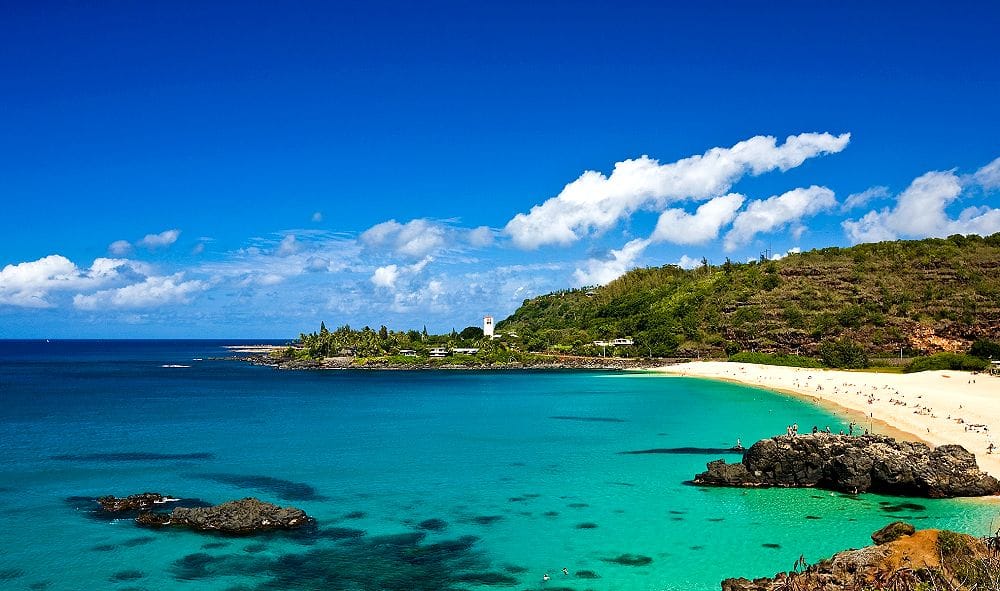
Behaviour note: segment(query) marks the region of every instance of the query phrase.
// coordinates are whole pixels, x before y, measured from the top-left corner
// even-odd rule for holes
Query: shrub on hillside
[[[729,357],[730,362],[752,363],[768,365],[798,367],[809,368],[821,368],[822,364],[818,360],[811,358],[797,355],[783,354],[775,354],[751,352],[740,352]]]
[[[869,367],[869,359],[865,350],[859,343],[846,339],[827,341],[821,345],[819,350],[822,361],[827,367],[850,369],[863,369]]]
[[[990,359],[995,360],[1000,360],[1000,343],[988,340],[982,339],[974,342],[969,352],[969,354],[975,357],[986,360]]]
[[[984,370],[988,367],[989,363],[982,359],[970,355],[950,353],[939,353],[933,355],[916,358],[904,367],[904,372],[911,373],[924,371],[947,370],[957,370],[980,371]]]

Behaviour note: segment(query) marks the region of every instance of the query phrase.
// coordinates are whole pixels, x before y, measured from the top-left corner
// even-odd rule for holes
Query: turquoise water
[[[946,527],[980,535],[989,532],[997,509],[986,503],[835,495],[823,491],[702,489],[684,484],[719,452],[620,454],[658,448],[723,448],[782,432],[787,424],[841,427],[845,420],[789,397],[720,382],[633,374],[590,372],[286,372],[207,358],[225,354],[217,342],[52,343],[0,343],[0,516],[0,589],[92,589],[209,590],[322,589],[533,589],[618,590],[715,589],[726,576],[762,576],[790,568],[801,554],[811,561],[843,548],[868,544],[870,532],[895,519],[908,519],[919,527]],[[226,538],[186,532],[143,530],[128,520],[102,521],[80,509],[88,504],[68,497],[129,494],[148,490],[215,503],[250,496],[302,508],[318,519],[317,531],[249,538]]]

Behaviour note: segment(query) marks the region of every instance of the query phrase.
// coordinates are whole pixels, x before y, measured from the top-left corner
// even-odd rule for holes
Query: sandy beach
[[[725,380],[803,395],[819,402],[835,405],[861,415],[886,424],[911,437],[934,445],[959,444],[975,454],[981,468],[996,476],[1000,476],[1000,436],[994,437],[994,429],[1000,429],[1000,377],[952,371],[938,371],[909,374],[892,374],[785,367],[738,363],[705,361],[668,366],[655,370],[669,374]],[[987,453],[990,443],[997,443],[998,447],[993,454]],[[870,423],[865,420],[857,430],[869,428]],[[810,430],[812,425],[800,425],[800,431]],[[881,431],[876,423],[874,431]]]

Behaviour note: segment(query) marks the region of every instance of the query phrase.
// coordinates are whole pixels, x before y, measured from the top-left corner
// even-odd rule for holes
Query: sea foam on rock
[[[721,459],[707,464],[707,471],[697,475],[693,481],[696,485],[739,487],[817,487],[852,493],[871,491],[886,494],[935,498],[980,496],[1000,494],[1000,481],[979,469],[974,455],[959,445],[945,445],[932,448],[923,443],[903,441],[880,435],[850,436],[819,433],[791,436],[779,436],[759,441],[749,448],[740,463],[727,464]]]

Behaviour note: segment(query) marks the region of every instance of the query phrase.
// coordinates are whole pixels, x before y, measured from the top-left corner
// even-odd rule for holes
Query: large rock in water
[[[99,497],[96,500],[104,511],[115,513],[130,511],[141,511],[151,509],[158,505],[178,500],[158,493],[146,492],[145,493],[135,494],[120,498],[110,495]]]
[[[285,529],[295,529],[313,521],[303,510],[289,507],[285,508],[250,497],[244,499],[226,502],[215,506],[200,508],[175,508],[169,513],[142,513],[136,518],[136,522],[141,525],[158,527],[163,526],[174,526],[185,527],[199,531],[210,531],[231,534],[244,535],[266,530]]]
[[[957,445],[947,445],[931,448],[922,443],[902,441],[879,435],[852,436],[818,433],[792,436],[780,436],[759,441],[749,448],[740,464],[727,464],[722,460],[709,462],[707,471],[696,476],[693,482],[699,485],[741,487],[817,487],[852,493],[871,491],[886,494],[935,498],[995,495],[1000,493],[1000,482],[980,470],[972,453]]]

